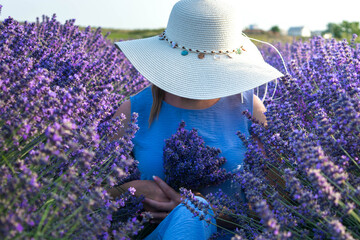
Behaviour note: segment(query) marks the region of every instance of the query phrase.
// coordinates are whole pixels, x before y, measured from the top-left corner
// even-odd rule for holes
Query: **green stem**
[[[339,219],[342,219],[344,225],[347,226],[358,226],[354,218],[350,216],[347,216],[351,213],[343,213],[342,216],[339,217]]]
[[[107,179],[109,175],[113,173],[114,171],[113,170],[107,174],[105,178],[106,179]],[[96,182],[96,180],[94,181],[89,184],[90,186]],[[103,189],[106,189],[107,185],[101,187],[105,188]],[[83,194],[87,194],[85,191]]]
[[[45,169],[40,176],[38,176],[37,180],[39,180],[46,174],[51,171],[56,169],[56,168],[62,163],[58,161],[56,164],[51,164],[51,167],[49,169]],[[52,160],[52,158],[57,158],[55,157],[50,157],[49,162],[53,161]]]
[[[12,140],[13,136],[17,135],[16,134],[21,128],[24,124],[25,123],[21,123],[18,127],[19,128],[17,128],[13,131],[11,133],[8,139],[5,140],[5,146],[8,148],[10,148],[10,143],[14,142]]]
[[[38,136],[38,140],[37,138],[33,139],[38,141],[32,142],[32,141],[26,146],[24,148],[21,152],[20,154],[21,154],[20,158],[22,158],[29,152],[37,145],[42,142],[46,139],[46,137],[44,133],[43,133]]]
[[[349,213],[350,217],[351,216],[360,223],[360,217],[353,211],[355,210],[351,210]],[[339,204],[342,208],[346,208],[346,206],[340,199]]]
[[[110,164],[107,162],[109,162],[112,156],[108,156],[110,157],[102,163],[99,167],[101,168],[106,164]],[[86,176],[90,176],[96,169],[94,166],[91,170],[92,171],[89,171],[86,175]],[[98,175],[101,174],[100,172]]]
[[[62,221],[56,225],[55,225],[53,229],[59,228],[58,227],[62,224],[63,224],[67,222],[75,215],[80,212],[83,208],[83,206],[81,206],[78,208],[71,214],[64,219],[64,221]]]
[[[360,137],[354,134],[356,133],[352,133],[352,134],[355,138],[359,138]]]
[[[295,169],[293,165],[292,166],[287,157],[284,157],[280,154],[275,151],[276,153],[280,158],[284,160],[288,167],[289,167],[293,170]],[[310,182],[306,180],[304,176],[303,175],[299,173],[298,179],[302,181],[302,183],[306,185],[310,185]]]
[[[208,222],[212,225],[218,227],[234,235],[236,234],[236,233],[224,227],[218,225],[211,222]]]
[[[242,219],[248,223],[248,224],[253,225],[257,228],[255,229],[261,229],[262,227],[263,226],[255,222],[254,219],[248,217],[240,216],[242,215],[237,215],[231,212],[231,211],[227,213],[223,212],[220,213],[223,213],[225,213],[224,214],[234,218],[238,218],[239,220],[239,217],[244,218]],[[242,226],[238,224],[221,217],[218,217],[216,218],[215,215],[208,213],[211,216],[216,219],[219,219],[220,220],[233,225],[238,227],[241,228]]]
[[[55,214],[51,215],[49,219],[48,220],[48,221],[44,227],[43,226],[42,232],[44,232],[45,233],[48,228],[49,228],[50,224],[54,218],[56,216],[54,215]],[[59,209],[59,207],[56,207],[54,211],[55,212],[57,212]]]
[[[111,162],[112,158],[113,159],[111,155],[100,167],[101,169],[100,171],[95,178],[96,179],[98,178],[104,170],[105,169],[106,169]],[[105,179],[113,172],[112,170],[109,174],[108,173]],[[94,181],[89,184],[90,186],[95,183],[95,182],[97,180]],[[88,175],[92,172],[90,172],[85,176],[90,176]],[[103,166],[106,164],[106,165],[104,168]],[[93,169],[95,169],[94,167]]]
[[[109,159],[100,166],[101,170],[100,171],[97,175],[96,178],[100,176],[104,170],[105,169],[107,168],[114,158],[112,157],[114,156],[110,156]],[[104,164],[106,163],[106,165]],[[105,165],[105,168],[104,166]]]
[[[44,212],[44,214],[43,214],[37,229],[35,235],[35,237],[39,236],[41,233],[41,229],[44,222],[52,206],[52,202],[56,201],[53,199],[48,200],[46,203],[45,203],[43,207],[47,206],[46,207],[46,208]]]
[[[343,189],[340,187],[333,181],[327,176],[322,172],[321,171],[321,175],[325,178],[338,189],[341,191]],[[346,196],[353,201],[359,206],[360,206],[360,202],[355,199],[351,196]]]
[[[314,226],[314,227],[318,228],[318,227],[315,222],[312,221],[308,219],[298,212],[293,209],[292,206],[289,206],[286,204],[280,199],[279,200],[282,204],[283,206],[287,208],[295,214],[303,219],[307,222]],[[326,232],[326,231],[320,228],[320,230],[322,230],[325,234]],[[322,221],[320,220],[318,221],[322,223]]]
[[[16,173],[14,169],[8,161],[6,157],[3,155],[1,155],[2,158],[5,163],[10,169],[13,174],[13,176],[17,177]]]
[[[345,181],[345,185],[351,189],[353,191],[357,190],[349,183],[350,182]]]
[[[281,179],[285,182],[286,182],[282,177],[284,174],[281,170],[271,164],[272,163],[268,163],[266,164],[278,170],[282,175],[277,174],[277,172],[276,172],[271,168],[268,169],[271,171]],[[279,188],[277,188],[275,187],[276,190],[280,192],[280,190],[282,194],[287,194],[288,192],[285,188],[284,190],[280,184],[278,184],[278,181],[274,180],[276,184],[276,186],[279,186]],[[292,204],[296,204],[296,202],[291,199],[290,199]]]
[[[348,233],[351,232],[352,236],[356,239],[360,239],[360,236],[359,235],[348,228],[347,227]],[[324,220],[328,223],[330,223],[329,219],[326,217],[324,217]]]
[[[76,224],[73,225],[69,231],[65,236],[65,239],[67,239],[77,228],[80,224],[79,220],[78,222],[77,220]]]
[[[34,147],[45,140],[46,138],[46,137],[43,132],[38,135],[33,137],[29,142],[21,151],[13,150],[7,153],[7,157],[14,158],[18,158],[18,155],[22,154],[21,158],[26,155],[23,153],[26,152],[29,148],[30,150]],[[46,128],[51,124],[47,124],[45,128]]]
[[[320,89],[317,84],[315,80],[313,78],[313,83],[315,86],[317,91],[316,92],[319,90],[320,90]]]
[[[33,205],[35,202],[39,197],[39,196],[45,192],[49,192],[52,191],[51,187],[55,184],[59,182],[64,174],[66,174],[66,173],[65,171],[62,175],[53,181],[48,185],[46,186],[42,186],[42,187],[38,194],[31,199],[30,200],[30,205]],[[51,190],[46,190],[49,189]]]
[[[339,144],[340,149],[344,152],[355,165],[360,171],[360,167],[357,163],[347,151],[340,145]],[[335,141],[335,143],[337,139],[333,136],[335,135],[331,135],[331,136]]]
[[[219,211],[222,213],[229,216],[234,216],[234,218],[238,218],[240,217],[242,218],[250,224],[253,225],[257,225],[256,228],[256,229],[261,230],[263,229],[263,226],[259,224],[256,223],[253,219],[238,215],[235,214],[230,211],[229,212],[225,212]],[[211,216],[214,218],[230,224],[235,226],[241,228],[242,226],[234,222],[233,222],[221,217],[217,217],[217,219],[214,214],[209,213],[207,214]],[[213,224],[214,225],[223,229],[233,234],[235,234],[234,232],[223,227],[217,224]],[[296,229],[285,229],[299,236],[301,235],[294,230]],[[252,220],[250,223],[247,219]],[[307,238],[310,240],[311,240],[311,238]],[[210,223],[212,224],[211,222]]]

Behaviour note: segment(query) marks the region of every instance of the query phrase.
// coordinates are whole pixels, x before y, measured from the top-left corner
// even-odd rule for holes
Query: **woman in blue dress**
[[[145,239],[206,239],[217,231],[215,218],[210,224],[195,217],[181,202],[181,195],[164,182],[163,162],[162,158],[163,154],[164,141],[175,133],[181,121],[185,121],[188,129],[195,128],[208,146],[220,148],[227,161],[223,167],[229,171],[237,171],[241,170],[246,149],[236,135],[237,130],[249,137],[250,121],[241,113],[245,110],[249,110],[255,118],[265,123],[265,108],[262,102],[254,93],[253,89],[283,75],[266,63],[256,47],[241,31],[241,12],[244,8],[238,8],[236,0],[181,0],[175,4],[169,18],[167,27],[162,35],[138,40],[115,42],[116,46],[122,51],[135,67],[152,85],[132,97],[120,106],[114,117],[124,113],[128,120],[132,112],[137,112],[139,129],[133,140],[134,145],[133,154],[138,161],[142,179],[122,184],[121,189],[135,187],[137,195],[145,195],[144,208],[152,214],[152,222],[161,224]],[[228,181],[218,186],[214,186],[199,190],[202,196],[220,189],[229,195],[242,191]],[[116,189],[109,192],[116,196]],[[198,197],[201,201],[206,202],[203,197]]]

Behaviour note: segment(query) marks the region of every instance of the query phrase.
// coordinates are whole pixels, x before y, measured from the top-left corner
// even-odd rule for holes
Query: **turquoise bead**
[[[180,53],[182,54],[180,55],[185,56],[189,54],[189,52],[185,50]]]

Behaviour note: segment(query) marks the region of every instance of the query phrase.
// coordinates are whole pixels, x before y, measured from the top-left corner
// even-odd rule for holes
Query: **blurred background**
[[[152,36],[162,32],[166,25],[172,6],[179,0],[105,0],[101,1],[89,0],[0,0],[0,4],[3,6],[0,17],[0,21],[10,16],[19,21],[27,21],[32,22],[44,15],[51,16],[56,13],[57,20],[63,23],[69,19],[76,19],[76,24],[83,27],[89,26],[102,28],[104,33],[111,32],[109,37],[116,40]],[[237,7],[243,21],[243,30],[250,35],[256,35],[261,39],[272,37],[286,39],[291,39],[296,36],[305,38],[315,35],[321,35],[325,37],[348,38],[354,33],[359,34],[360,8],[360,0],[331,1],[323,0],[308,0],[296,1],[276,0],[270,1],[258,0],[256,1],[239,1]]]

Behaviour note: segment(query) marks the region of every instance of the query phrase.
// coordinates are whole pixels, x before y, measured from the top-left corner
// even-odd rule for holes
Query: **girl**
[[[255,118],[265,123],[265,108],[260,99],[253,94],[253,89],[282,76],[280,72],[267,64],[254,44],[241,33],[240,9],[235,0],[182,0],[175,4],[169,18],[167,27],[162,35],[144,39],[116,42],[116,46],[125,54],[139,72],[153,84],[122,104],[113,117],[123,114],[128,118],[133,111],[139,113],[138,124],[140,128],[133,139],[134,147],[133,151],[135,159],[139,161],[141,179],[123,184],[119,189],[135,188],[137,194],[145,196],[144,204],[145,210],[150,211],[154,221],[161,224],[145,239],[206,239],[217,231],[216,227],[198,219],[182,204],[180,194],[166,184],[162,179],[164,177],[162,160],[164,141],[177,131],[180,121],[184,121],[189,129],[196,128],[207,145],[221,149],[223,155],[227,160],[223,167],[229,171],[237,171],[241,170],[246,149],[236,135],[237,130],[249,137],[250,122],[241,112],[248,109]],[[242,191],[228,182],[200,190],[202,195],[221,189],[229,195]],[[120,193],[114,188],[109,191],[114,196]],[[206,198],[198,197],[202,201],[206,202]]]

